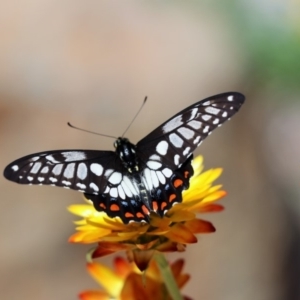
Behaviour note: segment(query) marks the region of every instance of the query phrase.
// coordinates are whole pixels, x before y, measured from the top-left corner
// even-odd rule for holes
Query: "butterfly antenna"
[[[124,136],[128,130],[129,129],[136,118],[137,117],[144,106],[147,100],[147,95],[144,99],[144,100],[140,108],[130,123],[122,135],[123,138]]]
[[[113,136],[97,133],[98,132],[94,132],[80,128],[74,126],[69,122],[67,122],[68,126],[74,129],[75,129],[86,132],[97,135],[116,139],[118,138]]]

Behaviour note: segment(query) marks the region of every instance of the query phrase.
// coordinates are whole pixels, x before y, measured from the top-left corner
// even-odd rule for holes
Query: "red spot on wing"
[[[120,208],[117,204],[113,204],[110,206],[110,210],[113,211],[119,211],[120,209]]]
[[[163,210],[167,205],[167,203],[166,202],[162,202],[161,205],[161,210]]]
[[[176,194],[171,194],[169,197],[169,202],[171,202],[176,199]]]
[[[137,218],[144,218],[144,216],[141,212],[137,212],[136,215]]]
[[[187,178],[188,178],[190,173],[188,172],[190,171],[185,171],[184,173],[184,177]]]
[[[175,188],[177,188],[183,185],[183,181],[180,179],[175,179],[174,183],[173,183]]]
[[[158,206],[157,201],[152,201],[152,206],[154,211],[157,211],[158,210]]]
[[[143,206],[141,207],[143,212],[145,213],[143,214],[149,215],[150,213],[150,211],[148,209],[145,205],[141,205]]]
[[[134,216],[132,213],[128,212],[126,212],[125,215],[126,218],[133,218]]]

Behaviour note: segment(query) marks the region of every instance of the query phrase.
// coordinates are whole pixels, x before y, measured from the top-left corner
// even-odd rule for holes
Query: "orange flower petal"
[[[106,242],[100,242],[98,246],[94,251],[92,257],[95,258],[101,257],[112,253],[124,250],[126,250],[130,249],[130,246],[127,244],[114,243]]]
[[[224,210],[224,207],[222,205],[216,204],[206,204],[205,206],[201,207],[199,207],[198,211],[199,213],[212,212],[219,212]]]
[[[190,230],[193,233],[208,233],[215,232],[216,230],[214,226],[213,226],[211,222],[202,220],[200,219],[196,219],[188,221],[185,224],[186,228]]]
[[[171,231],[168,232],[165,236],[171,240],[176,242],[179,243],[185,244],[186,243],[196,243],[197,241],[197,239],[189,229],[184,225],[180,223],[178,223],[173,226],[172,227]]]

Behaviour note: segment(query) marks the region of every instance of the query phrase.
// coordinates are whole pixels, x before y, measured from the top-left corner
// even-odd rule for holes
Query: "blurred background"
[[[112,149],[113,140],[80,132],[66,127],[67,120],[83,128],[115,136],[121,135],[147,95],[148,103],[126,135],[134,144],[160,124],[183,108],[208,96],[228,91],[239,91],[246,95],[247,101],[239,113],[228,123],[206,140],[196,153],[204,155],[206,168],[223,167],[225,171],[219,181],[229,193],[222,203],[227,209],[219,214],[206,214],[202,218],[212,221],[218,232],[200,236],[197,244],[189,246],[185,253],[168,258],[182,257],[186,259],[185,271],[193,275],[183,292],[194,299],[209,300],[300,300],[300,206],[299,169],[300,141],[300,2],[296,0],[225,1],[113,1],[3,0],[0,5],[0,107],[1,169],[17,158],[39,151],[61,149]],[[74,231],[73,221],[77,219],[66,211],[66,206],[83,201],[80,193],[63,189],[47,187],[17,185],[1,177],[0,226],[0,299],[75,299],[80,291],[98,287],[85,271],[85,253],[91,247],[67,243],[67,239]],[[112,256],[105,260],[110,264]]]

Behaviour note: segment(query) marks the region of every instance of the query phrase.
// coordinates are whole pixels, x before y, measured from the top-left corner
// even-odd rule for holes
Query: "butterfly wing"
[[[220,126],[226,121],[230,119],[239,110],[245,99],[241,93],[231,92],[213,96],[200,101],[186,108],[165,122],[137,143],[137,151],[140,159],[144,164],[144,168],[149,168],[153,167],[157,170],[168,167],[169,169],[174,170],[181,166],[191,154],[214,129]],[[160,169],[156,167],[161,166]]]
[[[157,212],[162,216],[174,203],[182,201],[181,191],[188,188],[189,179],[193,174],[193,170],[191,166],[192,153],[215,128],[221,126],[224,122],[228,120],[239,110],[245,99],[243,95],[239,93],[231,92],[233,93],[224,93],[207,98],[192,105],[181,111],[154,130],[144,138],[137,143],[137,152],[140,162],[141,168],[141,172],[149,192],[152,196],[152,201],[157,202]]]
[[[73,189],[78,191],[97,194],[104,191],[111,174],[115,171],[122,171],[122,166],[120,160],[113,151],[73,150],[57,150],[53,151],[42,152],[26,156],[15,161],[8,165],[4,171],[4,176],[10,180],[22,184],[53,185]]]

